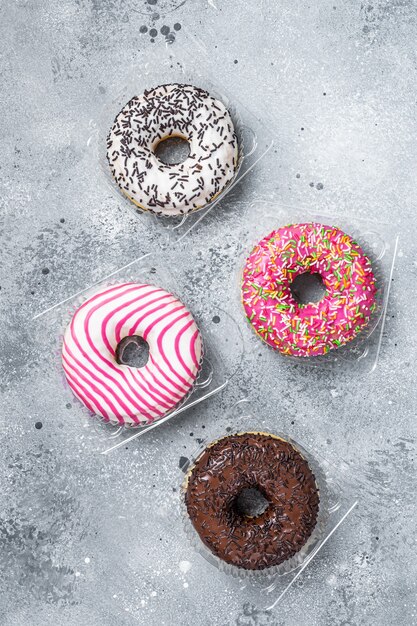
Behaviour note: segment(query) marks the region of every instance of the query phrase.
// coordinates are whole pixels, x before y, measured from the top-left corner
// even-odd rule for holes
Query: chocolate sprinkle
[[[315,478],[306,460],[290,443],[271,435],[259,433],[245,433],[225,437],[206,448],[196,462],[189,475],[185,495],[185,503],[192,523],[204,544],[217,556],[229,564],[249,570],[260,570],[280,564],[295,555],[308,540],[315,528],[319,507],[319,496]],[[245,489],[257,489],[270,503],[263,513],[255,517],[247,517],[241,514],[235,506],[239,494]]]
[[[230,183],[236,172],[238,157],[238,144],[232,120],[225,106],[202,89],[190,85],[170,84],[159,86],[131,99],[117,116],[107,138],[107,157],[113,177],[123,193],[140,208],[161,215],[185,214],[207,205],[212,200]],[[190,154],[181,164],[165,164],[155,156],[155,148],[161,140],[176,136],[185,139],[190,143]]]

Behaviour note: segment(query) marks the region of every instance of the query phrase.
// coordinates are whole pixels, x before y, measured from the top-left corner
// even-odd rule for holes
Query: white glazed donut
[[[123,193],[141,209],[168,216],[184,214],[205,206],[222,192],[235,175],[238,161],[238,143],[231,117],[223,103],[211,96],[207,91],[190,85],[170,84],[157,87],[131,99],[117,116],[107,138],[107,157],[113,177]],[[155,149],[159,142],[170,137],[181,137],[189,142],[190,154],[181,164],[165,164],[155,155]]]
[[[78,308],[65,332],[62,353],[62,362],[67,380],[73,392],[90,411],[113,423],[134,425],[152,422],[163,416],[185,399],[192,388],[198,374],[202,357],[202,338],[192,315],[177,298],[164,290],[148,284],[125,283],[100,290],[90,297]],[[140,336],[148,343],[149,349],[148,361],[145,366],[138,368],[119,363],[116,357],[116,349],[121,340],[130,336]]]

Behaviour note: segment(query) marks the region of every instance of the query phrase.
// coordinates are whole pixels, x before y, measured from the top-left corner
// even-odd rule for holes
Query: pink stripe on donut
[[[156,412],[157,417],[161,412],[153,406],[141,396],[138,396],[137,391],[131,384],[127,378],[123,370],[116,366],[113,362],[102,355],[96,348],[89,331],[89,324],[92,314],[98,309],[94,306],[94,310],[90,310],[84,321],[84,326],[85,336],[90,346],[93,353],[104,363],[108,366],[111,371],[115,373],[115,377],[106,372],[103,368],[98,365],[98,362],[93,362],[87,354],[86,357],[103,376],[114,382],[120,391],[124,396],[126,401],[131,403],[138,411],[145,413],[147,419],[156,417],[148,413],[146,409]],[[126,406],[121,397],[115,395],[115,391],[111,390],[110,391],[123,407],[128,415],[132,416],[132,411]],[[120,378],[124,379],[129,389],[133,395],[131,395],[123,388]],[[103,301],[103,305],[112,301],[112,299]],[[123,293],[130,293],[134,289],[129,289]],[[128,302],[132,304],[135,300]],[[104,342],[103,332],[102,332],[102,338]],[[81,345],[78,349],[82,350]]]
[[[196,345],[199,335],[198,330],[189,312],[175,297],[161,289],[143,284],[126,283],[105,289],[89,298],[76,312],[65,334],[62,354],[64,370],[70,387],[90,411],[97,412],[109,421],[137,423],[157,419],[173,409],[186,396],[196,377],[197,362]],[[141,368],[133,368],[115,362],[115,347],[123,337],[137,334],[149,343],[149,363]]]
[[[175,308],[168,312],[168,315],[162,315],[155,320],[151,322],[150,323],[145,329],[142,335],[144,340],[147,341],[147,338],[149,335],[158,324],[167,317],[171,316],[172,314],[181,310],[185,310],[185,308],[181,303],[180,305],[175,307]],[[164,332],[165,331],[167,327],[165,326],[162,332]],[[170,322],[169,327],[169,329],[172,325]]]
[[[147,371],[153,380],[158,383],[160,387],[166,391],[168,393],[172,395],[172,397],[178,399],[176,400],[181,400],[183,394],[179,394],[168,388],[161,380],[156,378],[156,377],[150,369],[147,370]],[[156,369],[158,369],[158,367],[156,363],[153,359],[151,355],[150,354],[149,358]],[[178,390],[179,388],[182,392],[182,387],[177,387]],[[161,375],[163,375],[160,371]]]
[[[139,300],[161,291],[160,289],[156,289],[129,301],[119,306],[106,316],[102,323],[101,334],[103,341],[110,353],[114,355],[114,350],[108,341],[106,327],[111,319],[119,312]],[[99,357],[115,372],[125,380],[137,401],[143,402],[148,409],[153,410],[159,415],[161,415],[161,411],[152,406],[142,397],[138,397],[136,391],[129,381],[125,371],[115,366],[112,362],[99,354]],[[152,300],[132,311],[118,322],[119,330],[128,319],[138,312],[142,311],[151,304],[171,296],[166,294],[163,296]],[[133,376],[138,386],[149,394],[152,399],[168,409],[172,407],[165,402],[155,397],[154,393],[158,392],[150,385],[148,389],[143,385],[139,376]],[[139,408],[134,399],[125,392],[126,399]],[[90,338],[89,329],[89,322],[94,311],[90,311],[86,333]],[[146,316],[159,309],[158,308],[147,311]],[[120,333],[119,335],[116,342],[119,343],[120,339]],[[139,321],[145,317],[144,315]],[[109,302],[105,301],[106,305]],[[86,324],[87,318],[84,324]]]
[[[108,366],[111,371],[115,373],[117,379],[100,366],[97,361],[93,361],[74,337],[74,342],[83,356],[94,368],[94,371],[84,366],[78,361],[79,366],[84,368],[87,372],[103,385],[106,389],[120,405],[129,417],[135,416],[135,412],[127,406],[123,400],[123,395],[127,402],[130,402],[139,412],[144,414],[147,419],[154,419],[155,415],[149,414],[148,409],[155,412],[157,416],[160,412],[148,403],[140,396],[138,396],[137,391],[127,379],[126,382],[133,395],[128,394],[122,385],[122,381],[117,380],[121,375],[124,379],[126,375],[109,360],[102,356],[96,349],[88,333],[86,338],[91,348],[92,352]],[[99,373],[110,382],[115,384],[120,391],[122,395],[117,394],[115,390],[104,381],[99,378],[97,374],[93,375],[93,371]]]
[[[184,312],[186,313],[183,313],[163,329],[163,330],[158,337],[157,341],[158,347],[163,358],[168,367],[173,374],[179,379],[182,384],[187,385],[188,381],[175,370],[169,361],[165,353],[163,346],[163,338],[168,331],[179,321],[184,318],[189,316],[188,310]]]
[[[153,355],[149,355],[150,361],[151,359],[154,366],[158,371],[170,384],[174,386],[176,390],[180,392],[181,395],[183,395],[185,391],[184,387],[180,385],[174,381],[163,371],[159,365],[152,356]]]
[[[165,294],[165,295],[158,297],[135,309],[130,313],[128,314],[118,322],[115,328],[115,340],[119,343],[121,339],[120,331],[130,318],[134,315],[144,310],[149,306],[167,298],[171,298],[170,294]],[[126,336],[130,336],[134,335],[136,329],[144,317],[152,313],[161,307],[156,307],[158,308],[153,309],[135,321],[133,327],[131,328]],[[146,294],[150,296],[150,293]]]
[[[103,341],[110,353],[114,356],[114,349],[109,342],[106,331],[108,323],[121,311],[127,308],[136,302],[140,301],[149,296],[161,291],[158,289],[135,297],[127,302],[124,302],[113,310],[102,320],[101,331]],[[129,313],[120,321],[118,323],[115,329],[115,340],[118,344],[120,340],[120,334],[118,333],[117,326],[123,327],[123,321],[130,318],[135,312],[135,310]],[[135,309],[139,311],[146,308],[151,303],[146,303]]]
[[[145,371],[141,372],[135,373],[130,367],[127,374],[131,376],[136,384],[153,398],[156,402],[164,407],[168,410],[172,407],[172,398],[169,397],[162,392],[151,382],[150,382],[145,373]],[[146,368],[139,368],[142,369]]]
[[[195,345],[197,341],[197,339],[200,339],[200,333],[198,329],[196,329],[191,341],[191,352],[194,364],[198,369],[200,365],[200,362],[196,354]]]
[[[67,381],[69,385],[73,392],[77,397],[92,413],[97,414],[97,410],[100,411],[98,404],[96,402],[94,397],[91,398],[91,405],[88,399],[88,393],[82,385],[74,380],[69,369],[65,363],[63,363],[63,368],[65,372]],[[106,415],[102,415],[104,419],[109,417]],[[96,406],[93,409],[93,403]]]
[[[131,417],[134,415],[134,412],[127,406],[123,400],[122,396],[135,407],[138,411],[142,411],[142,407],[130,396],[122,386],[120,382],[99,366],[97,361],[93,360],[87,352],[83,349],[73,331],[72,324],[70,327],[71,335],[75,344],[81,353],[84,359],[94,367],[90,369],[85,366],[77,359],[77,364],[105,387],[108,392],[119,404],[124,411]],[[96,348],[87,330],[86,338],[92,353],[97,357],[102,360],[112,369],[117,371],[113,364],[108,360],[104,358]],[[97,376],[94,371],[99,372],[106,379],[110,382],[114,383],[123,396],[118,395],[115,390]]]
[[[172,300],[168,301],[170,302],[165,303],[161,306],[155,307],[138,318],[129,330],[128,333],[129,336],[134,335],[138,327],[141,323],[144,320],[152,314],[156,312],[166,308],[173,304]],[[162,298],[159,298],[153,302],[160,300],[166,297],[172,298],[171,294],[168,294]],[[158,319],[163,319],[165,315],[163,315]],[[146,340],[145,337],[142,338]]]
[[[63,360],[66,366],[66,371],[70,370],[71,379],[75,380],[79,387],[83,389],[83,393],[85,393],[86,397],[93,401],[93,399],[95,403],[99,408],[101,413],[104,417],[108,415],[108,412],[104,409],[99,401],[100,398],[104,399],[114,414],[118,419],[122,417],[115,406],[108,400],[98,388],[81,373],[73,368],[70,363],[64,355]],[[80,380],[87,384],[87,387],[83,386]],[[71,370],[74,370],[74,374],[71,373]],[[92,395],[91,391],[93,391],[95,395]]]
[[[124,284],[117,285],[109,288],[104,291],[99,291],[101,292],[96,293],[85,301],[77,310],[74,315],[73,319],[78,315],[88,306],[100,298],[106,296],[110,293],[114,293],[115,291],[120,292],[124,287],[128,287],[132,285],[132,283],[122,283]],[[118,294],[122,296],[124,292]]]
[[[71,358],[79,368],[88,374],[93,381],[102,386],[109,395],[107,395],[98,387],[92,381],[85,378],[79,370],[77,371],[77,375],[101,398],[105,401],[108,406],[114,411],[116,416],[120,416],[121,414],[119,410],[111,399],[112,395],[117,405],[117,402],[126,412],[129,416],[133,417],[136,413],[130,410],[113,391],[111,387],[104,381],[93,371],[87,367],[74,356],[68,346],[66,346],[66,350]],[[63,357],[68,365],[68,366],[75,370],[74,366],[70,362],[64,355]],[[153,418],[149,413],[146,417]]]
[[[118,313],[137,301],[141,300],[163,290],[156,289],[146,293],[146,294],[128,301],[119,306],[106,316],[102,323],[101,333],[103,341],[110,353],[114,354],[114,350],[108,341],[106,328],[111,319]],[[166,294],[151,300],[131,311],[118,322],[115,329],[116,339],[118,344],[120,340],[120,330],[127,321],[136,314],[146,309],[152,304],[167,298],[172,298],[171,294]],[[148,389],[142,384],[140,376],[134,376],[133,371],[131,373],[136,382],[141,389],[149,394],[153,400],[159,403],[167,409],[171,408],[172,404],[167,404],[168,398],[159,392],[160,397],[159,399],[153,394],[158,394],[158,390],[152,385],[148,383]],[[135,323],[126,336],[131,336],[134,332],[142,320],[146,317],[170,304],[169,302],[161,307],[157,307],[147,311],[144,315],[136,319]],[[125,372],[112,364],[112,362],[101,357],[114,371],[123,376],[132,392],[135,392],[128,379]],[[153,407],[142,397],[140,399],[147,407],[156,411],[159,416],[161,412]],[[127,400],[131,397],[127,395]]]
[[[174,369],[167,358],[163,349],[161,351],[162,339],[166,332],[172,328],[177,321],[185,316],[190,315],[183,305],[173,308],[167,315],[162,315],[149,325],[144,331],[142,336],[146,340],[155,327],[164,319],[179,311],[186,311],[182,315],[171,322],[166,324],[157,337],[157,345],[160,353],[169,370],[181,381],[182,385],[187,385],[188,384],[183,377],[178,374]],[[165,376],[173,385],[174,381]]]
[[[90,308],[90,309],[86,315],[84,322],[84,328],[86,335],[88,332],[88,324],[91,317],[94,313],[98,311],[104,306],[115,301],[120,297],[124,296],[129,293],[139,290],[137,286],[131,286],[122,293],[118,293],[111,298],[107,298],[98,304]],[[114,351],[112,347],[106,344],[106,346],[113,357],[114,355]],[[140,287],[145,289],[146,284]],[[92,301],[95,299],[93,297]],[[136,301],[134,299],[132,302]],[[80,309],[76,314],[80,311]],[[112,314],[114,313],[112,310]]]
[[[178,333],[175,340],[175,349],[177,357],[184,369],[192,379],[196,374],[188,367],[183,358],[180,351],[179,346],[181,338],[184,333],[190,326],[194,324],[194,320],[192,318]]]

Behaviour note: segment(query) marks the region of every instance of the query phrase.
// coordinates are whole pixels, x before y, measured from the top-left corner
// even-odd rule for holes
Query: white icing
[[[209,95],[206,91],[190,85],[169,84],[160,86],[130,100],[118,115],[110,131],[107,142],[107,156],[113,177],[122,191],[141,208],[163,215],[176,215],[188,213],[206,205],[220,193],[232,179],[237,168],[238,146],[233,123],[229,113],[223,103]],[[155,154],[155,148],[160,141],[172,136],[180,136],[190,143],[190,154],[183,162],[175,165],[162,163]]]

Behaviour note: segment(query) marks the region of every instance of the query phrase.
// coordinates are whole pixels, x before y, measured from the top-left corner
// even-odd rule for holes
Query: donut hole
[[[256,517],[263,514],[268,507],[270,503],[260,490],[255,487],[242,489],[233,502],[233,511],[240,517],[245,517],[249,518]]]
[[[175,165],[184,162],[190,154],[190,145],[188,141],[185,137],[173,135],[162,139],[157,144],[154,149],[154,152],[157,158],[163,163],[167,165]]]
[[[117,346],[116,351],[116,361],[120,364],[135,368],[139,368],[143,367],[147,364],[149,357],[149,344],[141,336],[133,335],[122,339]]]
[[[317,303],[322,300],[326,293],[326,289],[324,285],[323,280],[320,274],[316,273],[305,272],[297,275],[293,281],[290,287],[291,292],[294,298],[299,304],[303,305]]]

